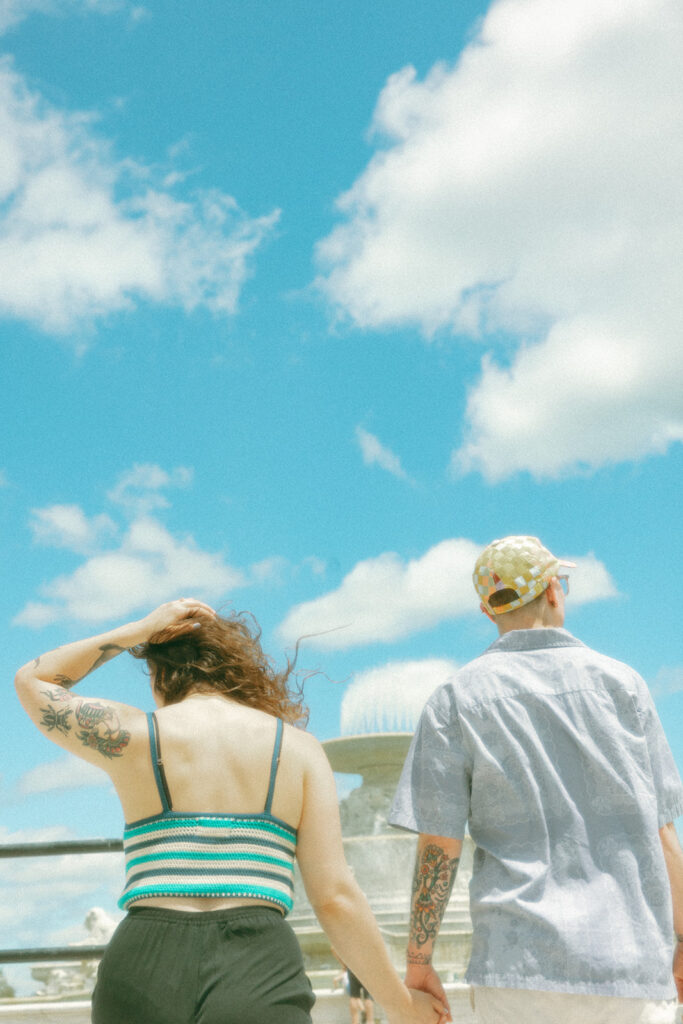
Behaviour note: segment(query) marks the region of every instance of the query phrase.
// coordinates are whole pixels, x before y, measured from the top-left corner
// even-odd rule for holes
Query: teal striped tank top
[[[272,814],[271,809],[282,741],[283,723],[278,719],[265,810],[258,814],[192,813],[173,811],[162,762],[156,719],[154,713],[147,713],[150,747],[156,782],[163,809],[160,813],[125,826],[123,842],[126,865],[126,883],[118,905],[126,910],[138,899],[155,896],[253,898],[273,903],[286,915],[292,908],[293,874],[297,837],[297,830]]]

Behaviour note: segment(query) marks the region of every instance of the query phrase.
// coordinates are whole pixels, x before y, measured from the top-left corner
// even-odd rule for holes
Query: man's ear
[[[483,603],[480,603],[480,608],[481,612],[485,614],[489,618],[492,623],[497,624],[497,620],[496,616],[491,613],[485,606]]]
[[[544,593],[549,604],[553,607],[557,607],[558,603],[558,599],[555,592],[554,588],[555,580],[553,579],[545,589]]]

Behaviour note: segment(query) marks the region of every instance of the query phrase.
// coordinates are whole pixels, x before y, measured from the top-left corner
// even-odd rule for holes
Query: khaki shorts
[[[676,1004],[672,1001],[651,1001],[627,998],[548,992],[543,991],[486,987],[474,987],[471,991],[471,1001],[478,1024],[673,1024],[676,1019]]]

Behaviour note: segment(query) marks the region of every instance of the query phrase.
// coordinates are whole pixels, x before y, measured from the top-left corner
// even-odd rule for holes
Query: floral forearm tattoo
[[[42,693],[56,704],[67,704],[63,708],[55,707],[52,703],[40,708],[42,717],[40,724],[48,733],[55,730],[66,736],[75,724],[79,729],[76,735],[83,745],[98,752],[108,759],[121,756],[130,740],[130,733],[121,727],[117,713],[113,708],[96,701],[74,701],[71,707],[72,697],[57,688]]]
[[[431,962],[433,944],[436,939],[443,916],[451,894],[460,858],[449,858],[445,850],[437,844],[431,843],[426,845],[417,858],[412,885],[412,908],[411,912],[408,963],[425,965]]]

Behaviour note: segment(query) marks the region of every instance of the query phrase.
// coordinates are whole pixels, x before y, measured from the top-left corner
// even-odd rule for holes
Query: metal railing
[[[85,854],[119,852],[123,849],[122,839],[92,839],[16,844],[0,844],[0,858],[11,858],[53,856],[67,854]],[[75,961],[79,962],[101,958],[107,945],[72,946],[16,949],[0,949],[0,964]]]

